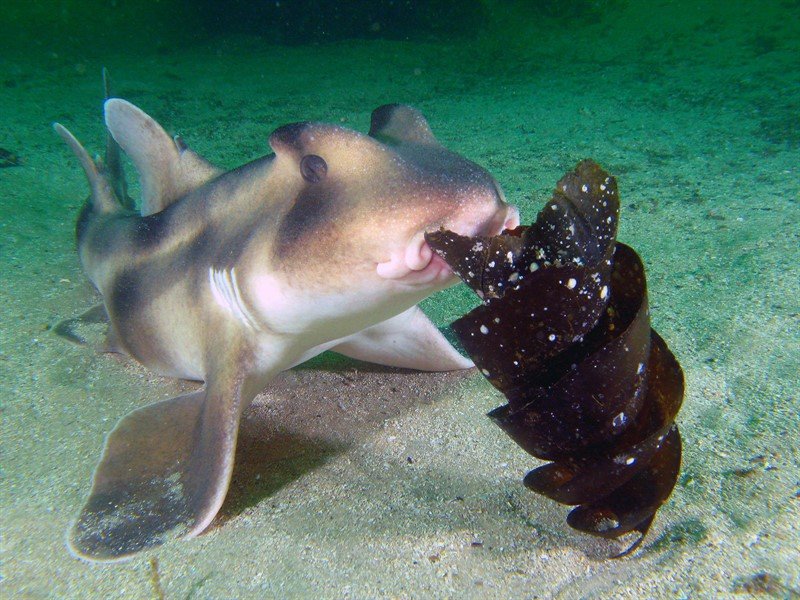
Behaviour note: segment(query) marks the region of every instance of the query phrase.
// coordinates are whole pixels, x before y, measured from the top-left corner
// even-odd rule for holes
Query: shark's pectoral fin
[[[140,551],[157,546],[172,538],[197,535],[205,529],[219,510],[227,491],[231,475],[242,404],[242,377],[234,375],[220,380],[210,380],[203,389],[133,411],[120,420],[107,439],[102,458],[95,472],[90,496],[69,534],[69,547],[80,558],[97,561],[120,560]]]
[[[348,337],[331,350],[356,359],[384,365],[428,371],[445,371],[469,368],[474,366],[473,362],[459,354],[423,312],[416,306],[396,316]]]

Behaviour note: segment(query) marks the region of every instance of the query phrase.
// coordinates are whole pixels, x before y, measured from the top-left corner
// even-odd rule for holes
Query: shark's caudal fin
[[[230,482],[243,399],[241,374],[232,370],[229,375],[209,380],[203,389],[133,411],[120,420],[107,438],[102,458],[95,472],[91,494],[69,533],[68,545],[78,558],[95,561],[116,561],[178,537],[198,535],[207,527],[222,505]]]
[[[172,139],[154,119],[132,104],[122,99],[112,98],[105,102],[105,121],[109,132],[134,163],[139,174],[142,192],[141,211],[143,216],[159,212],[184,195],[219,175],[222,171],[191,150],[178,138]]]
[[[427,371],[446,371],[463,369],[475,366],[472,361],[460,355],[444,336],[418,307],[414,306],[400,314],[349,337],[331,350],[355,359],[390,366]]]
[[[104,168],[96,163],[73,134],[59,123],[54,123],[53,127],[58,134],[68,145],[80,162],[90,186],[91,192],[90,202],[93,210],[99,213],[111,213],[124,209],[117,197],[112,184],[108,177]]]
[[[91,191],[90,202],[93,211],[101,213],[115,212],[121,209],[133,210],[134,206],[133,200],[128,196],[126,183],[121,158],[120,148],[111,135],[107,133],[105,157],[103,161],[93,160],[85,149],[73,134],[59,123],[54,123],[53,127],[58,134],[67,144],[79,160],[90,185]],[[104,98],[108,100],[110,93],[110,81],[107,69],[103,68],[103,80]]]

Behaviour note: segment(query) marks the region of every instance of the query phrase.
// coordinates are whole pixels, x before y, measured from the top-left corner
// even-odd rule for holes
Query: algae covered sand
[[[105,12],[65,32],[43,14],[2,16],[5,50],[0,56],[0,145],[20,162],[0,169],[0,254],[3,270],[0,307],[2,577],[0,595],[16,598],[194,598],[704,597],[756,593],[792,598],[800,591],[800,416],[800,299],[800,9],[794,1],[754,5],[717,3],[574,3],[575,10],[559,15],[551,3],[490,2],[479,30],[396,39],[347,39],[286,46],[260,36],[227,34],[197,39],[161,37],[168,17],[149,27],[143,10],[126,22],[107,16],[119,33],[96,40]],[[685,368],[687,392],[678,420],[684,440],[683,474],[638,555],[618,561],[604,560],[620,546],[572,532],[564,522],[568,510],[523,488],[522,475],[537,464],[484,416],[504,400],[478,373],[424,375],[383,370],[326,356],[281,377],[247,412],[230,496],[213,528],[195,540],[170,544],[128,562],[98,567],[78,561],[65,550],[64,533],[84,501],[105,434],[134,407],[174,396],[192,385],[156,377],[131,361],[70,345],[49,331],[60,319],[78,314],[98,301],[79,269],[73,241],[73,222],[87,192],[83,175],[49,126],[55,119],[69,126],[94,152],[102,149],[100,69],[109,66],[117,93],[140,106],[202,154],[231,168],[266,152],[266,138],[276,126],[302,119],[324,120],[366,130],[371,109],[388,102],[405,102],[422,109],[442,143],[489,168],[530,223],[560,176],[580,159],[591,156],[618,178],[622,202],[619,239],[637,249],[647,268],[653,323]],[[460,285],[425,302],[424,309],[444,326],[474,305],[472,293]]]

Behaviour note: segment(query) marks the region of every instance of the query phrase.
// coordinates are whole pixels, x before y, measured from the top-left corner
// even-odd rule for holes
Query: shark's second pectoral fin
[[[107,328],[109,320],[107,312],[103,304],[97,304],[78,316],[63,320],[54,326],[52,330],[55,334],[73,343],[84,346],[89,345],[89,338],[92,334],[89,330],[99,325],[105,330]]]
[[[123,346],[119,341],[115,330],[110,326],[108,314],[104,304],[98,304],[76,317],[63,320],[56,324],[52,330],[55,334],[75,344],[83,346],[93,346],[97,351],[123,354],[127,353]]]
[[[438,329],[418,307],[414,306],[401,314],[375,325],[347,338],[331,350],[356,359],[389,366],[428,371],[444,371],[464,369],[474,366],[473,362],[459,354]]]
[[[218,511],[227,492],[231,476],[242,403],[242,377],[232,374],[220,379],[212,379],[200,390],[133,411],[120,420],[107,439],[102,458],[95,472],[90,496],[69,534],[69,547],[80,558],[97,561],[111,561],[123,559],[137,552],[157,546],[172,538],[197,535],[206,528]]]

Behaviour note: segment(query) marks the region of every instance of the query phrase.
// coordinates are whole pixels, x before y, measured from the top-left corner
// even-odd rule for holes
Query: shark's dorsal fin
[[[421,112],[407,105],[395,104],[388,104],[376,108],[372,113],[369,135],[385,143],[395,145],[405,143],[428,144],[439,145],[427,121]]]
[[[139,174],[142,192],[141,211],[143,216],[159,212],[181,197],[219,175],[222,171],[191,150],[178,138],[172,139],[157,122],[137,107],[123,99],[113,98],[105,102],[105,119],[108,130],[119,145],[134,163]]]

